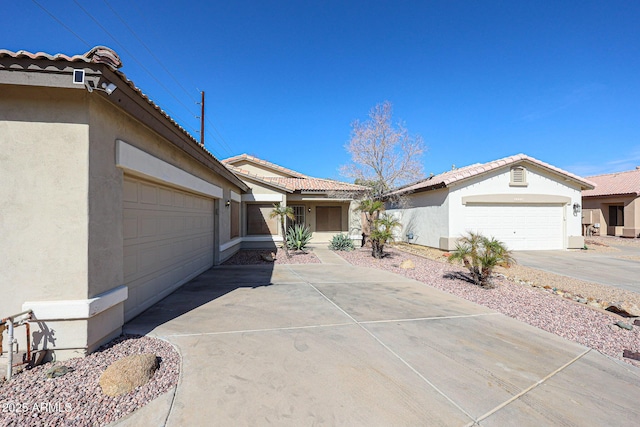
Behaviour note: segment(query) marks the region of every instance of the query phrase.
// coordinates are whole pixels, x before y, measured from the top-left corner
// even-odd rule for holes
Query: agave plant
[[[292,227],[290,227],[286,235],[286,245],[289,249],[296,250],[304,250],[306,246],[312,237],[312,233],[309,228],[300,224],[297,224]]]
[[[484,287],[490,287],[490,278],[494,268],[498,265],[510,265],[516,262],[506,245],[493,237],[488,238],[479,233],[468,232],[468,234],[460,238],[455,249],[449,258],[449,262],[460,261],[469,271],[475,284]]]
[[[333,236],[329,246],[330,249],[336,251],[350,251],[355,249],[353,241],[347,234],[342,234],[342,233]]]

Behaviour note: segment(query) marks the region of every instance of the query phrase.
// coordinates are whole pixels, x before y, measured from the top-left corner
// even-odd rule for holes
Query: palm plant
[[[280,223],[281,227],[281,232],[283,239],[286,239],[285,224],[286,218],[293,220],[295,220],[293,209],[280,203],[273,204],[274,208],[270,214],[270,218],[279,218]],[[287,258],[290,258],[286,242],[282,244]]]
[[[461,237],[456,245],[456,247],[449,258],[449,262],[459,261],[470,271],[474,284],[484,287],[490,287],[489,279],[495,266],[503,264],[508,265],[515,263],[512,253],[507,249],[506,245],[493,237],[488,238],[479,233],[468,232],[467,235]]]
[[[384,210],[384,202],[379,200],[369,199],[365,199],[360,201],[359,205],[355,209],[364,213],[368,225],[368,229],[371,234],[374,229],[374,222],[377,218],[379,216],[380,212]],[[369,236],[364,235],[365,242]]]
[[[393,230],[397,227],[401,226],[401,224],[394,216],[387,214],[382,214],[379,218],[373,221],[373,228],[370,235],[370,239],[372,243],[372,256],[379,259],[384,256],[384,245],[388,242],[394,242],[394,237]]]

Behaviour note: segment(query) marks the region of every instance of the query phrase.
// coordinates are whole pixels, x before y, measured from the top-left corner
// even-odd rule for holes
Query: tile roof
[[[69,56],[61,53],[51,54],[40,52],[33,53],[21,50],[15,52],[4,49],[0,49],[0,58],[9,57],[18,59],[25,58],[35,61],[55,61],[76,63],[103,64],[107,66],[126,84],[156,111],[157,111],[183,134],[201,148],[204,153],[218,161],[212,153],[204,147],[185,129],[181,126],[167,113],[138,88],[132,81],[128,79],[124,73],[118,70],[123,66],[120,58],[114,50],[104,46],[96,46],[84,54]]]
[[[186,130],[145,94],[130,80],[126,76],[123,72],[118,70],[123,66],[119,56],[114,50],[104,46],[96,46],[84,54],[70,56],[60,53],[54,54],[50,54],[43,52],[32,53],[24,50],[20,50],[15,52],[4,49],[0,49],[0,58],[7,57],[18,59],[26,58],[35,64],[39,61],[50,61],[76,63],[99,64],[105,65],[139,96],[145,102],[149,105],[162,116],[181,133],[191,141],[208,157],[215,163],[219,164],[219,160]],[[232,174],[228,175],[232,181],[236,181],[244,189],[248,189],[242,181]],[[222,165],[218,166],[221,172],[226,173],[227,170]],[[48,65],[44,63],[42,69]]]
[[[245,160],[251,163],[268,167],[268,168],[299,178],[307,178],[307,176],[295,171],[253,156],[246,154],[243,154],[222,160],[221,162],[227,165],[232,165],[235,163]]]
[[[631,195],[640,196],[640,168],[629,171],[587,177],[597,185],[595,189],[586,190],[582,192],[583,197],[607,196],[620,195]]]
[[[229,169],[237,175],[250,179],[261,182],[267,185],[278,188],[290,193],[295,191],[308,192],[350,191],[351,192],[357,192],[366,190],[366,187],[361,186],[328,179],[315,178],[304,175],[295,178],[273,177],[264,176],[253,173],[241,168],[226,164]],[[266,162],[272,165],[272,163]]]
[[[546,163],[524,154],[518,154],[516,155],[507,157],[483,164],[478,163],[442,173],[405,186],[389,193],[390,195],[421,191],[426,191],[434,189],[447,187],[452,184],[457,182],[466,180],[500,168],[523,162],[527,162],[548,170],[565,176],[577,182],[584,188],[593,188],[595,184],[583,178]]]

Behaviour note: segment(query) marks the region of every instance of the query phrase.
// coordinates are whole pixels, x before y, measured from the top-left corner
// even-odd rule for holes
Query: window
[[[230,222],[231,238],[240,237],[240,203],[235,201],[231,201],[230,210]]]
[[[270,218],[270,214],[274,207],[272,204],[247,204],[247,235],[278,235],[278,226],[276,218]]]
[[[624,226],[624,206],[609,206],[609,226]]]
[[[303,226],[305,226],[305,206],[299,205],[291,205],[293,206],[289,206],[292,208],[295,219],[294,220],[288,219],[288,225],[291,227],[299,224]]]
[[[526,169],[520,165],[515,167],[511,168],[510,179],[510,186],[527,186],[526,175]]]

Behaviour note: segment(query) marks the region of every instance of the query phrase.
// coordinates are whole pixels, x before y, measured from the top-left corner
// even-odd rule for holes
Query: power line
[[[187,91],[179,81],[162,63],[152,51],[118,13],[109,3],[107,0],[102,0],[107,6],[116,16],[120,21],[147,51],[155,60],[162,68],[173,80],[194,102],[197,102],[195,98]]]
[[[178,98],[157,78],[137,59],[135,55],[134,55],[125,47],[90,13],[76,0],[73,0],[76,5],[88,16],[108,35],[144,70],[148,75],[152,78],[172,97],[189,112],[193,115],[193,112]]]
[[[71,33],[82,42],[89,48],[91,48],[91,45],[85,40],[76,33],[53,14],[35,0],[32,0],[33,4],[34,3],[41,9],[57,22],[64,28]]]
[[[146,25],[147,29],[151,26],[148,21],[146,17],[146,14],[142,13],[142,12],[135,1],[130,3],[131,9],[135,11],[140,19],[140,21],[143,21]],[[198,89],[196,84],[190,79],[188,75],[185,76],[191,86],[197,91],[195,92],[200,92],[200,90]]]
[[[222,145],[229,154],[230,156],[234,156],[233,150],[230,146],[226,141],[215,125],[207,118],[206,120],[208,124],[212,127],[219,137],[220,138],[213,138],[220,141]]]

